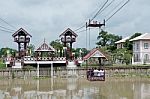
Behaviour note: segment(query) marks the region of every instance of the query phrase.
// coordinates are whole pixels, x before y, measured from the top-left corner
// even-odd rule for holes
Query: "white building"
[[[124,44],[126,41],[127,40],[131,37],[128,37],[124,38],[114,43],[117,44],[117,49],[122,48],[124,48]]]
[[[147,33],[143,34],[130,40],[130,41],[134,42],[132,43],[133,45],[133,51],[132,64],[150,64],[150,58],[149,60],[150,56],[150,33]]]

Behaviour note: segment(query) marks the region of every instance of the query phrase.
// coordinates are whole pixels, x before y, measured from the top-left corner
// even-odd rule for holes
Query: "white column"
[[[39,79],[39,63],[37,63],[37,76]]]
[[[51,63],[51,79],[53,76],[53,63]]]

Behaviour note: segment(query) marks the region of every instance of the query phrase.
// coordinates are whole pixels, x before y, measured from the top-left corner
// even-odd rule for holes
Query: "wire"
[[[4,19],[0,18],[1,22],[2,21],[11,27],[15,29],[17,28],[15,27],[14,26],[10,24],[6,21]]]
[[[91,20],[91,21],[97,16],[107,3],[109,1],[107,0],[103,5],[97,12],[93,17]]]
[[[92,21],[98,14],[99,16],[100,11],[103,9],[108,2],[110,0],[106,0],[106,1],[102,6],[96,13],[91,20]],[[86,25],[85,24],[80,27],[74,30],[75,31],[77,31],[85,27]]]
[[[5,27],[1,26],[0,25],[1,28],[11,31],[15,31],[16,30],[9,29]]]
[[[111,19],[114,15],[124,7],[130,0],[129,0],[125,2],[122,6],[118,8],[119,9],[115,11],[111,16],[106,19],[106,22]]]
[[[108,12],[105,16],[105,17],[110,15],[117,7],[118,9],[118,7],[122,2],[123,1],[125,0],[122,0],[121,2],[117,4],[113,9],[112,7],[112,10]]]
[[[73,31],[77,31],[81,29],[86,26],[85,24],[75,30]]]
[[[13,32],[11,31],[0,29],[0,31],[11,33]]]

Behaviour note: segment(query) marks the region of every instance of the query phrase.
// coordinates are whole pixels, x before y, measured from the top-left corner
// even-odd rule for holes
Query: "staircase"
[[[22,68],[21,63],[20,61],[15,61],[14,66],[13,64],[12,68],[21,69]]]

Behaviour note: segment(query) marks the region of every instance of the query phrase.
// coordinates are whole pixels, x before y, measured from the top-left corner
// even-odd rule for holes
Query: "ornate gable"
[[[45,40],[44,43],[35,51],[55,51],[55,49],[51,46],[49,46],[49,45],[45,43]]]
[[[82,59],[87,60],[91,57],[97,57],[98,58],[99,57],[107,59],[106,55],[103,54],[100,50],[95,48],[96,49],[93,49]]]

